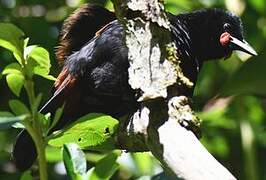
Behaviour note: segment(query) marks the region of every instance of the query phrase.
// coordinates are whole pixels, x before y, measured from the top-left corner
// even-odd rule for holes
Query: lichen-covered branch
[[[118,135],[118,145],[123,149],[133,152],[150,150],[158,159],[162,164],[165,169],[170,175],[184,179],[195,180],[202,179],[207,180],[220,179],[231,180],[235,179],[219,162],[215,160],[201,144],[196,137],[199,133],[199,120],[194,114],[189,105],[187,97],[183,96],[179,93],[179,88],[189,88],[194,85],[190,80],[183,75],[182,70],[179,65],[181,60],[177,57],[175,44],[170,40],[170,29],[169,22],[163,8],[162,1],[154,0],[113,0],[117,17],[119,21],[123,24],[125,32],[125,41],[128,48],[128,57],[130,65],[128,70],[129,74],[129,83],[133,89],[139,92],[138,101],[142,103],[138,111],[127,117],[120,119],[120,129]],[[171,91],[168,90],[171,86]]]
[[[128,48],[128,56],[130,65],[129,72],[129,83],[133,89],[141,90],[141,94],[138,100],[140,101],[162,97],[167,98],[167,87],[175,84],[180,78],[180,82],[185,83],[189,86],[193,84],[186,78],[185,78],[179,66],[180,61],[177,57],[175,44],[171,42],[169,31],[170,29],[169,22],[165,13],[163,10],[163,5],[157,1],[153,0],[147,1],[139,1],[135,0],[127,1],[122,1],[116,0],[119,6],[115,5],[116,12],[120,15],[126,15],[118,18],[124,27],[126,36],[125,37],[126,44]]]

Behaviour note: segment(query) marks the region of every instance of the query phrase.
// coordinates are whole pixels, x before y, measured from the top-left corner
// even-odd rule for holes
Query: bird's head
[[[257,55],[256,51],[244,40],[242,23],[239,17],[229,12],[219,9],[208,9],[192,12],[188,17],[187,21],[190,27],[191,39],[193,44],[193,48],[196,53],[202,60],[206,60],[222,58],[227,58],[231,55],[234,50],[239,50],[254,56]]]

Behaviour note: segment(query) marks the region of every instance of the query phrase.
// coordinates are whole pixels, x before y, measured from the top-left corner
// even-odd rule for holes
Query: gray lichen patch
[[[150,20],[150,21],[158,24],[158,25],[167,29],[170,30],[170,24],[164,11],[164,7],[162,3],[157,0],[145,0],[147,1],[139,0],[128,0],[128,2],[127,4],[129,9],[130,9],[133,11],[140,11],[145,18],[146,16],[146,20]]]
[[[139,89],[143,92],[142,96],[137,100],[142,101],[148,99],[153,99],[159,97],[167,98],[167,87],[176,83],[177,79],[177,74],[174,66],[171,65],[173,64],[164,58],[161,62],[162,54],[160,48],[159,39],[153,37],[151,30],[152,23],[143,21],[141,18],[138,18],[134,20],[128,20],[127,25],[126,39],[126,43],[128,48],[128,57],[130,65],[128,70],[129,74],[129,83],[133,89]]]

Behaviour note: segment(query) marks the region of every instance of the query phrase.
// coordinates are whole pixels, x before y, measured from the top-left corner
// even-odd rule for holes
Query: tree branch
[[[120,122],[120,128],[118,136],[118,142],[120,147],[132,152],[150,150],[153,154],[162,164],[168,173],[175,177],[192,180],[202,179],[207,180],[219,179],[228,180],[235,180],[232,174],[228,171],[217,161],[212,156],[201,144],[193,133],[197,134],[199,130],[199,120],[194,114],[189,105],[187,97],[180,95],[180,89],[193,87],[193,83],[183,75],[182,70],[179,65],[181,60],[177,57],[175,44],[170,40],[170,24],[164,11],[162,3],[157,0],[113,0],[116,13],[120,22],[123,24],[125,32],[125,41],[128,48],[128,56],[130,65],[129,70],[129,83],[133,89],[140,92],[137,100],[142,103],[139,110],[130,116],[122,118]]]

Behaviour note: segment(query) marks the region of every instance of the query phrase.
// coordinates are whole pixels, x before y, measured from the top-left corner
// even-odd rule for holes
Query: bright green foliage
[[[20,179],[21,180],[33,180],[33,178],[31,174],[31,171],[27,170],[29,171],[25,171],[22,175]]]
[[[0,115],[0,130],[2,130],[7,129],[12,127],[12,125],[18,122],[25,120],[27,117],[27,115],[20,115],[22,116],[10,117],[1,117]]]
[[[78,145],[74,144],[64,144],[63,147],[63,157],[64,165],[65,165],[68,177],[72,180],[106,180],[110,179],[113,174],[115,173],[119,166],[116,162],[117,159],[120,154],[120,151],[115,151],[106,155],[106,156],[96,163],[95,167],[94,167],[87,171],[87,162],[86,164],[85,154],[79,149]]]
[[[15,115],[30,114],[29,110],[28,109],[23,102],[22,102],[18,100],[10,100],[9,102],[9,106],[12,111]]]
[[[153,174],[154,166],[156,164],[154,164],[152,156],[151,157],[150,153],[144,152],[142,153],[136,153],[132,154],[132,157],[136,165],[138,172],[139,175],[148,175]]]
[[[118,123],[118,121],[111,117],[101,114],[93,113],[82,117],[73,123],[68,127],[64,129],[58,133],[49,138],[49,144],[53,146],[60,147],[64,144],[73,142],[78,144],[81,148],[87,148],[102,144],[103,143],[107,141],[110,141],[111,136],[113,135],[117,127]]]
[[[8,74],[6,77],[7,83],[9,87],[15,95],[19,96],[24,83],[25,83],[25,79],[23,75],[21,74]]]
[[[23,74],[23,70],[19,64],[17,63],[12,63],[5,67],[5,68],[2,73],[4,75],[6,75],[6,79],[9,87],[14,94],[18,96],[19,96],[21,90],[25,81],[24,75]]]
[[[105,157],[98,162],[97,163],[95,167],[89,170],[87,174],[88,174],[88,180],[106,180],[110,179],[112,175],[116,172],[119,166],[119,164],[115,162],[120,154],[120,152],[119,151],[115,151],[111,153],[106,155],[106,157]]]
[[[32,73],[43,77],[50,80],[55,80],[55,78],[53,76],[49,75],[51,64],[50,66],[50,61],[49,54],[47,50],[41,47],[33,46],[29,46],[27,51],[28,51],[27,57],[27,61],[29,68]]]
[[[40,103],[41,99],[41,95],[35,96],[35,91],[34,87],[33,74],[39,75],[49,79],[53,79],[51,75],[49,75],[50,68],[50,64],[49,53],[43,48],[35,46],[27,46],[30,39],[24,39],[24,33],[14,25],[6,23],[0,23],[0,46],[1,46],[11,51],[18,63],[12,63],[7,66],[1,74],[6,75],[6,80],[8,85],[10,89],[15,95],[19,96],[23,85],[26,90],[29,102],[29,108],[24,105],[21,101],[17,100],[13,100],[9,101],[9,105],[14,114],[19,116],[13,117],[1,117],[1,129],[7,128],[13,125],[17,127],[25,127],[26,129],[32,137],[37,149],[39,166],[40,178],[41,180],[45,180],[48,178],[47,175],[45,151],[44,152],[45,144],[45,137],[42,136],[47,133],[48,126],[49,124],[46,120],[45,116],[38,112],[38,107]]]
[[[20,58],[21,59],[23,55],[22,55],[24,44],[24,33],[18,28],[12,24],[6,23],[0,23],[0,46],[1,46],[9,50],[13,53],[19,56]],[[20,63],[22,63],[21,61]]]
[[[83,178],[86,174],[87,165],[86,164],[85,154],[79,148],[76,144],[65,144],[63,147],[63,159],[66,170],[69,177],[73,180],[82,180]]]
[[[52,147],[51,146],[47,146],[45,150],[46,152],[46,158],[49,163],[55,163],[61,161],[62,161],[63,157],[62,159],[62,153],[61,149]]]
[[[25,77],[29,77],[32,78],[32,75],[35,74],[43,77],[50,80],[55,80],[54,76],[49,75],[51,65],[50,64],[50,60],[48,51],[41,47],[38,47],[34,45],[26,47],[29,40],[28,38],[24,40],[24,33],[20,29],[15,26],[11,24],[5,23],[0,23],[0,46],[1,46],[13,52],[14,56],[19,63],[12,63],[7,66],[1,74],[6,75],[7,83],[12,92],[16,95],[19,96],[22,88],[25,83]]]
[[[18,63],[12,63],[7,66],[5,68],[2,73],[3,75],[14,74],[18,74],[22,75],[23,73],[23,71],[21,67]]]
[[[53,127],[54,129],[54,127],[58,122],[59,121],[64,109],[64,106],[63,106],[59,108],[58,108],[55,113],[54,117],[51,123],[49,123],[50,125],[49,124],[49,129],[50,131]]]

